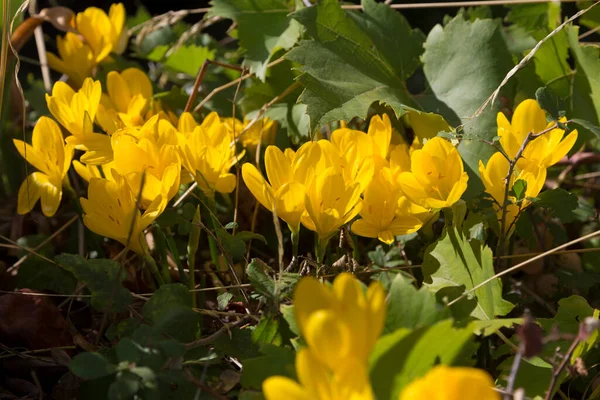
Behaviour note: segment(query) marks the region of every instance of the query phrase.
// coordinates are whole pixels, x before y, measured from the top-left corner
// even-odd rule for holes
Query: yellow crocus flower
[[[110,136],[93,132],[93,125],[101,98],[101,85],[99,81],[94,81],[90,78],[86,78],[81,88],[76,92],[64,82],[56,82],[53,87],[51,95],[46,94],[46,99],[49,110],[62,126],[72,135],[66,138],[67,143],[72,144],[75,148],[87,152],[81,157],[81,161],[87,164],[102,164],[112,160],[112,149],[110,143]]]
[[[236,183],[236,176],[228,171],[244,154],[236,154],[235,144],[231,133],[226,124],[221,121],[217,113],[213,112],[204,119],[201,125],[197,126],[188,137],[182,137],[180,152],[183,166],[193,175],[200,189],[210,198],[214,197],[215,190],[222,193],[229,193],[234,190]]]
[[[119,3],[111,5],[108,16],[103,10],[96,7],[88,7],[84,11],[77,14],[76,19],[77,29],[91,48],[94,54],[96,64],[105,60],[111,52],[119,53],[123,52],[126,44],[127,32],[124,28],[126,14],[125,9],[122,3]]]
[[[360,236],[371,238],[377,238],[381,241],[387,244],[393,243],[395,236],[409,234],[417,231],[423,224],[420,219],[410,214],[407,209],[400,209],[397,204],[402,196],[402,192],[396,187],[393,176],[389,168],[385,168],[381,170],[378,178],[371,181],[364,192],[364,197],[363,206],[360,215],[362,219],[355,221],[352,225],[352,232]]]
[[[177,130],[182,134],[187,137],[192,133],[195,129],[199,125],[193,116],[190,112],[184,112],[180,115],[177,126]]]
[[[80,87],[86,78],[90,76],[96,65],[95,59],[92,48],[83,42],[75,32],[67,32],[64,37],[58,36],[56,40],[58,52],[58,56],[49,52],[46,53],[49,66],[53,69],[68,76],[71,82],[74,87]]]
[[[242,176],[247,187],[258,201],[270,211],[276,210],[277,216],[287,222],[290,229],[296,235],[299,231],[301,218],[305,211],[305,203],[306,185],[312,178],[314,167],[319,160],[321,155],[320,147],[314,142],[307,142],[295,153],[290,149],[286,149],[287,155],[275,146],[269,146],[265,153],[265,164],[268,183],[255,166],[250,163],[245,163],[242,167]]]
[[[547,130],[553,126],[554,122],[547,123],[545,113],[535,100],[527,99],[520,103],[515,110],[511,123],[501,111],[497,116],[498,133],[502,147],[509,157],[515,158],[525,139],[529,133],[536,134]],[[575,129],[563,140],[565,132],[563,129],[555,128],[541,135],[530,142],[526,147],[522,155],[523,159],[529,161],[540,164],[546,168],[553,165],[566,156],[577,140],[578,133]],[[566,122],[566,118],[562,117],[559,122]]]
[[[140,207],[145,210],[159,194],[166,201],[172,199],[179,189],[180,181],[181,162],[175,145],[166,144],[159,147],[156,142],[149,138],[137,138],[124,132],[116,132],[111,139],[114,155],[114,167],[127,181],[134,192],[142,191]],[[143,189],[141,186],[143,178]]]
[[[259,144],[263,145],[270,145],[274,143],[275,137],[277,130],[277,122],[268,118],[264,118],[254,123],[247,131],[243,131],[248,125],[249,121],[245,120],[243,124],[243,129],[237,132],[238,139],[244,148],[253,154],[254,154]]]
[[[494,390],[494,384],[492,379],[489,374],[482,370],[474,368],[460,367],[451,367],[440,365],[433,368],[423,377],[417,379],[407,386],[402,392],[399,400],[500,400],[500,394]]]
[[[501,153],[496,152],[488,161],[485,167],[482,161],[479,162],[479,173],[485,187],[485,191],[491,195],[495,201],[494,207],[496,211],[499,223],[501,224],[502,214],[501,206],[505,204],[506,183],[506,179],[509,169],[509,162]],[[546,169],[541,165],[530,162],[525,164],[521,164],[515,168],[513,174],[509,180],[509,192],[517,180],[524,180],[527,184],[525,196],[535,198],[541,191],[545,182],[546,176]],[[514,196],[509,196],[509,203],[506,209],[505,233],[509,232],[520,213],[522,211],[532,203],[525,198],[517,205]]]
[[[32,146],[20,140],[13,139],[14,144],[21,155],[33,166],[38,170],[29,175],[19,188],[17,210],[18,214],[26,214],[30,212],[40,198],[43,215],[50,217],[56,213],[62,198],[62,186],[64,181],[68,185],[67,174],[73,155],[73,147],[69,144],[65,144],[61,130],[57,123],[48,117],[40,117],[33,130],[32,139]]]
[[[352,275],[348,273],[341,273],[335,279],[332,286],[325,286],[314,277],[305,277],[298,284],[294,293],[293,300],[295,317],[300,331],[308,346],[322,364],[333,370],[348,360],[356,359],[358,364],[366,366],[370,354],[383,329],[386,314],[385,291],[379,282],[373,281],[367,290],[363,290],[362,284]]]
[[[98,178],[91,178],[88,189],[88,198],[81,198],[80,202],[84,212],[83,219],[85,225],[91,230],[99,235],[114,239],[141,255],[147,254],[147,246],[142,232],[160,215],[167,203],[161,195],[156,196],[142,215],[137,207],[137,200],[138,194],[133,191],[125,178],[113,169],[112,174],[114,180]],[[129,237],[131,231],[131,239]]]
[[[331,371],[321,363],[319,359],[308,349],[304,348],[297,352],[295,364],[299,382],[283,376],[273,376],[266,379],[263,383],[263,392],[267,400],[370,400],[374,398],[368,377],[368,372],[365,366],[358,363],[354,360],[345,361],[336,366],[335,372]]]
[[[460,199],[467,187],[468,176],[464,169],[462,160],[456,148],[448,141],[438,136],[427,141],[422,148],[413,152],[411,156],[411,172],[404,172],[400,174],[399,181],[403,192],[409,200],[423,207],[430,209],[438,209],[451,206]]]
[[[147,75],[139,69],[135,68],[128,68],[121,72],[112,71],[107,74],[107,83],[108,99],[104,98],[104,105],[115,110],[125,126],[140,126],[144,124],[145,120],[146,111],[148,111],[153,94],[153,90],[151,82]]]
[[[301,222],[308,229],[316,232],[318,236],[317,257],[321,262],[328,241],[339,229],[343,225],[351,221],[362,210],[361,187],[358,182],[349,183],[333,168],[327,168],[326,170],[316,175],[306,190],[305,203],[307,213],[302,216]]]
[[[72,164],[73,164],[74,169],[79,176],[87,182],[88,182],[93,178],[104,178],[109,180],[113,180],[112,175],[112,170],[115,166],[114,161],[104,164],[100,166],[96,165],[83,164],[77,160],[73,160]]]

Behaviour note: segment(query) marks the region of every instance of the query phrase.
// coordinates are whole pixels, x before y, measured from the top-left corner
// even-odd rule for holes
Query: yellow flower
[[[143,232],[160,214],[164,210],[166,203],[165,199],[160,195],[155,198],[142,215],[137,207],[137,193],[133,192],[126,180],[114,169],[112,173],[114,180],[91,178],[88,189],[88,198],[80,198],[84,214],[83,219],[86,226],[97,234],[117,240],[142,256],[148,252]]]
[[[112,160],[112,149],[110,143],[110,136],[93,132],[93,125],[101,96],[101,87],[100,82],[87,78],[80,89],[76,92],[64,82],[55,82],[51,95],[46,94],[46,99],[49,110],[62,126],[73,135],[66,138],[67,143],[71,144],[77,149],[87,151],[81,158],[81,161],[87,164],[102,164]]]
[[[387,244],[393,243],[395,236],[409,234],[417,231],[422,225],[422,221],[404,210],[398,208],[398,203],[402,195],[401,191],[395,186],[393,177],[389,168],[385,168],[380,171],[379,179],[373,179],[364,192],[364,196],[363,207],[360,215],[362,219],[355,221],[352,225],[352,232],[360,236],[372,238],[377,238],[381,241]]]
[[[236,183],[236,176],[228,171],[244,154],[236,154],[235,144],[231,133],[226,124],[221,121],[217,113],[213,112],[206,117],[201,125],[197,126],[187,138],[183,137],[180,150],[183,166],[194,176],[198,186],[208,197],[213,197],[215,192],[229,193],[234,190]]]
[[[316,279],[312,277],[305,277],[298,284],[295,290],[293,299],[295,316],[301,333],[308,346],[321,363],[334,371],[341,365],[355,359],[359,365],[366,366],[369,355],[381,333],[384,325],[386,309],[385,298],[385,291],[379,282],[374,281],[365,292],[361,283],[352,275],[348,273],[342,273],[336,277],[331,287],[323,285]]]
[[[321,261],[327,242],[338,230],[341,226],[351,221],[361,210],[363,202],[360,198],[361,188],[359,183],[347,183],[341,175],[333,168],[329,168],[315,176],[306,191],[305,202],[307,213],[302,216],[302,224],[308,229],[316,232],[319,238],[317,248],[317,258]]]
[[[403,172],[399,177],[401,188],[407,198],[411,201],[423,207],[431,209],[438,209],[451,206],[460,199],[467,187],[468,176],[464,169],[462,160],[456,148],[448,141],[442,138],[436,137],[427,141],[423,148],[413,152],[411,158],[411,172]]]
[[[111,5],[108,16],[102,9],[94,7],[88,7],[82,12],[78,13],[76,17],[77,29],[82,36],[93,51],[95,58],[97,64],[105,60],[111,52],[122,53],[126,44],[126,36],[127,32],[124,28],[126,14],[125,9],[122,3],[118,3]]]
[[[195,129],[199,125],[191,113],[187,112],[184,112],[180,115],[177,126],[177,130],[181,133],[187,138]]]
[[[296,356],[296,372],[300,383],[283,376],[273,376],[266,379],[263,383],[263,392],[267,400],[373,400],[373,396],[365,366],[357,363],[353,360],[339,364],[334,373],[326,368],[310,350],[305,348],[300,350]]]
[[[501,225],[502,213],[501,207],[505,202],[506,179],[509,169],[509,162],[501,153],[497,152],[488,160],[488,164],[484,167],[483,162],[479,161],[479,173],[487,192],[494,198],[495,202],[494,207],[497,213],[498,220]],[[524,180],[527,184],[525,192],[525,197],[530,197],[534,198],[539,194],[543,187],[546,177],[546,169],[541,165],[530,162],[516,167],[509,181],[509,192],[517,180]],[[516,200],[514,196],[509,196],[510,203],[507,206],[506,210],[505,233],[509,232],[513,226],[521,211],[525,209],[531,202],[525,198],[518,204],[515,203]]]
[[[65,143],[59,126],[51,118],[41,116],[34,128],[32,138],[32,145],[16,139],[12,140],[20,154],[33,166],[39,171],[29,175],[19,188],[17,212],[22,215],[30,212],[40,198],[43,214],[49,217],[53,216],[58,209],[62,196],[62,181],[68,179],[67,174],[73,154],[73,147]]]
[[[236,136],[238,136],[244,148],[253,153],[256,151],[259,143],[262,145],[270,145],[274,143],[275,138],[275,134],[277,130],[277,122],[268,118],[263,118],[252,125],[247,131],[243,132],[243,131],[250,121],[244,121],[243,128],[241,131],[236,131]]]
[[[48,63],[51,68],[59,72],[68,76],[74,87],[80,87],[85,79],[91,75],[93,70],[96,66],[93,51],[91,47],[82,42],[78,35],[72,32],[67,32],[64,37],[58,36],[56,41],[58,50],[58,56],[52,53],[47,52]]]
[[[109,99],[103,100],[107,106],[116,110],[120,118],[126,126],[140,126],[144,124],[145,120],[144,116],[149,107],[153,95],[153,91],[151,82],[147,75],[139,69],[135,68],[128,68],[120,73],[113,71],[109,72],[107,78],[107,87]]]
[[[74,159],[72,163],[77,174],[88,183],[92,178],[105,178],[112,181],[112,170],[114,167],[114,161],[109,162],[100,166],[96,165],[84,164]]]
[[[451,367],[440,365],[430,370],[425,376],[417,379],[407,386],[402,392],[399,400],[500,400],[500,395],[494,389],[494,384],[490,376],[485,371],[474,368],[460,367]]]
[[[245,163],[242,168],[242,176],[247,187],[258,201],[270,211],[276,210],[277,216],[287,222],[292,232],[298,234],[301,218],[305,211],[305,203],[306,185],[312,178],[314,167],[320,158],[321,153],[318,145],[313,142],[307,142],[295,153],[288,151],[288,156],[275,146],[270,146],[266,149],[265,156],[266,173],[269,180],[269,183],[252,163]]]
[[[168,202],[177,193],[180,183],[181,162],[175,146],[168,144],[159,147],[156,142],[149,138],[138,139],[124,131],[115,133],[112,137],[112,146],[114,150],[114,162],[115,168],[127,181],[132,189],[136,193],[142,190],[140,205],[141,209],[146,209],[158,195],[162,195],[163,199]],[[145,184],[141,188],[142,178]]]
[[[547,123],[545,113],[535,100],[528,99],[518,104],[510,123],[503,113],[498,113],[497,117],[498,131],[501,145],[510,158],[515,158],[522,144],[529,133],[537,134],[546,130],[553,126],[555,122]],[[532,140],[526,147],[523,153],[523,159],[548,167],[555,164],[565,156],[576,142],[578,135],[577,130],[572,131],[563,141],[565,132],[563,129],[555,128]],[[566,122],[564,117],[559,121]]]

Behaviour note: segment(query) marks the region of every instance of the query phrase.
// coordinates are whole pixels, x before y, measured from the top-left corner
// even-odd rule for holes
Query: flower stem
[[[196,285],[195,278],[195,260],[196,254],[199,244],[201,231],[200,224],[201,221],[200,206],[197,206],[192,222],[192,225],[187,247],[188,251],[189,286],[190,290],[194,290]],[[197,297],[195,292],[192,292],[192,304],[195,309],[197,306]]]
[[[150,271],[151,271],[159,285],[160,286],[164,285],[165,281],[159,270],[157,265],[154,259],[148,255],[146,253],[144,256],[145,261],[148,263]]]
[[[215,236],[217,236],[218,228],[214,215],[216,212],[216,205],[214,195],[210,197],[206,195],[207,205],[209,211],[209,215],[210,225],[214,232]],[[208,236],[211,259],[216,268],[218,268],[220,263],[219,260],[219,249],[217,244],[215,240],[212,235],[206,235]]]
[[[315,247],[315,252],[316,260],[318,264],[322,264],[326,251],[327,246],[330,238],[317,238],[317,243]]]

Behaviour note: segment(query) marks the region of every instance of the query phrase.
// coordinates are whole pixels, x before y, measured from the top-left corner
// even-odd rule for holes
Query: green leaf
[[[191,44],[193,45],[185,45],[180,47],[172,54],[168,57],[164,64],[164,66],[175,71],[186,73],[187,75],[194,76],[197,74],[200,68],[205,61],[214,59],[216,50],[212,50],[207,47],[199,46]]]
[[[294,46],[301,32],[301,26],[290,18],[289,13],[294,10],[289,6],[290,2],[285,0],[263,0],[259,1],[249,0],[212,0],[209,16],[218,16],[235,20],[238,26],[238,36],[240,40],[240,45],[245,51],[244,64],[263,81],[266,73],[266,66],[271,59],[274,53],[281,49],[287,50]]]
[[[534,205],[550,209],[554,217],[558,218],[563,222],[570,222],[576,219],[577,216],[574,212],[579,206],[578,196],[561,188],[555,188],[557,189],[547,190],[538,195],[537,199],[534,200]]]
[[[248,231],[241,231],[236,233],[235,238],[239,239],[245,242],[247,242],[253,239],[256,239],[261,241],[265,244],[269,244],[268,243],[266,239],[263,235],[256,233]]]
[[[556,121],[565,115],[566,108],[564,103],[562,99],[555,94],[552,90],[547,87],[540,87],[536,92],[536,100],[545,111]]]
[[[246,251],[246,247],[244,241],[236,236],[232,235],[224,229],[219,227],[216,232],[218,239],[226,252],[231,256],[233,262],[236,262],[244,260]]]
[[[411,279],[398,273],[391,284],[388,299],[388,308],[384,333],[392,332],[400,328],[408,328],[413,329],[431,325],[436,322],[450,317],[450,310],[439,304],[438,305],[434,294],[424,287],[418,290],[414,286]]]
[[[121,267],[118,262],[107,259],[99,259],[85,260],[80,255],[62,254],[55,257],[55,261],[69,271],[80,281],[86,284],[92,295],[91,304],[95,309],[103,311],[120,312],[124,311],[131,302],[132,298],[130,291],[123,287],[122,284],[126,277],[126,271],[121,271]]]
[[[514,183],[512,188],[511,189],[512,193],[515,197],[517,201],[525,198],[526,191],[527,187],[527,181],[526,181],[522,179],[517,179]]]
[[[477,240],[473,239],[469,242],[465,239],[464,234],[455,227],[447,225],[444,229],[441,238],[426,249],[422,268],[424,279],[424,284],[431,290],[435,292],[445,288],[459,288],[463,292],[471,289],[494,275],[493,258],[492,251]],[[475,318],[483,320],[489,320],[506,314],[513,308],[512,304],[502,298],[502,284],[500,279],[496,278],[473,293],[477,301],[477,305],[471,314]]]
[[[267,266],[259,259],[252,259],[250,263],[247,267],[246,272],[249,280],[252,285],[254,290],[259,293],[268,298],[272,298],[275,293],[275,283],[271,277],[266,273]]]
[[[232,294],[228,292],[223,292],[217,296],[218,309],[222,311],[226,308],[233,297],[233,294]]]
[[[198,334],[198,326],[200,319],[200,314],[193,311],[192,306],[191,296],[187,288],[181,284],[177,283],[173,284],[162,285],[144,305],[142,309],[142,314],[146,320],[150,321],[153,325],[153,331],[157,333],[163,333],[169,335],[175,339],[184,342],[188,342],[194,340]]]
[[[412,29],[402,15],[383,4],[378,4],[372,0],[363,0],[363,13],[344,11],[336,0],[324,0],[315,5],[296,12],[292,16],[303,24],[313,40],[302,42],[288,53],[287,58],[302,65],[298,68],[303,74],[298,79],[306,89],[298,101],[306,105],[312,133],[318,127],[333,121],[349,120],[356,116],[366,119],[369,107],[375,102],[387,103],[400,117],[408,107],[416,106],[406,88],[405,81],[420,64],[419,57],[422,52],[423,35],[418,31]]]
[[[595,46],[580,44],[578,38],[579,29],[575,25],[568,28],[568,35],[571,52],[575,61],[575,73],[572,91],[572,114],[567,118],[577,118],[588,122],[594,126],[600,125],[600,50]],[[585,130],[580,132],[577,142],[574,147],[577,148],[592,136]]]
[[[117,367],[113,365],[103,356],[98,353],[85,352],[77,355],[70,361],[69,368],[73,374],[84,379],[98,379],[112,374],[117,371]]]
[[[294,312],[294,306],[290,305],[282,304],[280,307],[280,311],[286,321],[287,322],[291,332],[300,337],[300,332],[297,323]]]
[[[265,343],[280,346],[282,342],[282,336],[279,330],[279,322],[277,318],[273,317],[263,317],[259,323],[255,328],[252,334],[252,338],[253,342],[260,344],[264,344]]]
[[[439,110],[448,122],[459,116],[463,121],[465,138],[459,144],[458,149],[465,163],[465,168],[469,174],[468,197],[483,190],[478,171],[479,160],[485,163],[496,150],[480,140],[490,141],[497,134],[496,115],[500,108],[500,102],[496,102],[475,119],[470,118],[499,85],[504,77],[513,66],[512,59],[501,33],[501,27],[496,20],[477,20],[473,22],[466,21],[459,16],[452,20],[444,27],[438,25],[431,30],[425,43],[425,51],[423,55],[424,72],[433,93],[446,107]],[[505,96],[510,97],[512,83],[509,83],[500,93]]]
[[[295,375],[294,371],[295,353],[292,349],[285,347],[279,347],[272,345],[266,344],[261,346],[261,356],[255,358],[247,359],[243,362],[243,370],[240,383],[245,388],[262,390],[262,384],[265,379],[271,376],[276,375],[286,376],[294,379]]]
[[[370,357],[370,376],[376,398],[381,399],[398,399],[403,388],[413,380],[423,375],[437,363],[448,365],[461,364],[469,352],[475,350],[466,344],[473,338],[472,328],[456,328],[452,326],[453,320],[440,321],[435,326],[419,328],[413,331],[403,328],[396,331],[379,339]]]
[[[258,357],[260,353],[259,347],[252,339],[252,332],[248,329],[236,329],[231,331],[229,335],[222,335],[214,342],[214,346],[217,351],[222,354],[231,356],[243,360]]]
[[[494,334],[502,328],[512,328],[516,324],[522,324],[523,318],[508,318],[504,319],[481,320],[469,322],[469,326],[473,328],[473,332],[477,335],[481,335],[485,337],[489,336]]]
[[[579,125],[585,129],[596,135],[596,137],[600,138],[600,127],[593,124],[587,121],[581,119],[573,118],[574,119],[570,119],[570,123],[573,123]]]

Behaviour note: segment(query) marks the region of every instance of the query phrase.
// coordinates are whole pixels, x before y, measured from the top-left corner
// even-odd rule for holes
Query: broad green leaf
[[[569,42],[572,54],[575,60],[576,72],[574,77],[571,100],[572,104],[572,115],[567,115],[567,118],[578,118],[587,121],[592,125],[596,126],[600,125],[600,51],[598,47],[579,43],[578,36],[579,29],[575,26],[568,27],[568,34]],[[574,147],[577,148],[588,139],[593,137],[588,131],[584,129],[579,134],[578,140]]]
[[[463,292],[471,289],[494,275],[493,259],[492,250],[477,240],[467,241],[463,233],[454,226],[447,226],[443,229],[441,238],[426,249],[422,268],[424,279],[424,284],[431,290],[435,292],[445,288],[459,288]],[[512,304],[502,298],[502,284],[500,279],[496,278],[473,293],[477,301],[477,305],[471,314],[475,318],[483,320],[490,320],[506,314],[513,308]]]
[[[177,340],[184,342],[188,342],[193,340],[197,337],[199,329],[200,314],[193,311],[192,306],[191,296],[187,288],[181,284],[177,283],[173,284],[162,285],[144,305],[142,309],[142,314],[146,320],[152,323],[153,332],[166,334]]]
[[[275,291],[275,283],[271,277],[265,272],[266,266],[263,262],[258,259],[253,259],[247,267],[246,272],[249,280],[252,285],[254,290],[264,296],[268,298],[273,298]]]
[[[266,73],[266,66],[271,59],[274,53],[281,49],[287,50],[294,46],[300,35],[302,30],[300,25],[288,16],[294,9],[293,2],[285,0],[212,0],[209,16],[218,16],[235,20],[238,26],[238,36],[240,40],[240,46],[246,50],[244,64],[263,81]]]
[[[500,106],[499,100],[492,106],[488,106],[484,112],[474,119],[469,119],[499,85],[504,77],[513,66],[512,59],[501,33],[501,27],[496,20],[477,20],[473,22],[466,21],[460,15],[443,27],[438,25],[431,30],[425,43],[425,51],[423,55],[424,72],[433,93],[448,108],[439,110],[448,122],[454,118],[452,114],[460,117],[463,124],[465,136],[458,148],[465,163],[465,168],[469,174],[468,196],[474,195],[483,189],[478,172],[478,164],[481,159],[484,163],[496,151],[490,146],[481,142],[481,138],[490,142],[497,134],[496,115]],[[500,94],[511,98],[512,84],[509,82]]]
[[[268,344],[261,345],[261,356],[243,361],[243,370],[240,382],[243,388],[262,389],[262,384],[265,379],[271,376],[276,375],[286,376],[295,379],[294,365],[295,357],[295,353],[292,349],[285,347],[279,347]]]
[[[558,218],[563,222],[570,222],[577,218],[577,216],[574,212],[579,206],[578,196],[561,188],[555,188],[557,189],[547,190],[541,193],[534,202],[534,205],[550,209],[553,216]]]
[[[399,117],[409,107],[417,106],[406,89],[405,81],[419,65],[419,57],[422,52],[423,35],[418,31],[412,29],[402,15],[383,4],[378,4],[371,0],[363,0],[364,13],[344,11],[336,0],[323,0],[316,5],[296,12],[293,17],[305,26],[313,41],[304,41],[288,53],[287,58],[301,65],[299,69],[303,74],[298,78],[305,88],[299,102],[306,104],[312,133],[320,126],[333,121],[349,120],[356,116],[366,119],[369,107],[375,102],[385,103],[392,107]]]
[[[214,59],[215,54],[215,50],[212,50],[207,47],[199,46],[191,44],[193,45],[185,45],[178,48],[173,54],[169,55],[164,64],[164,66],[173,70],[185,73],[191,76],[195,76],[205,61]]]
[[[536,99],[540,106],[556,121],[557,121],[564,116],[566,108],[563,100],[558,96],[552,90],[547,87],[540,87],[536,92]]]
[[[250,329],[235,329],[230,331],[230,335],[221,335],[214,343],[215,350],[221,354],[231,356],[242,360],[258,357],[260,353],[259,350],[259,345],[252,340],[252,333]]]
[[[411,279],[398,273],[392,282],[388,297],[388,308],[384,333],[393,332],[400,328],[408,328],[413,329],[431,325],[436,322],[450,317],[450,310],[442,305],[438,304],[434,294],[424,287],[417,290],[414,286]]]
[[[452,365],[456,363],[462,364],[468,353],[475,350],[472,346],[467,345],[474,335],[469,327],[461,328],[454,328],[452,320],[444,320],[430,327],[425,327],[412,331],[408,329],[402,328],[379,339],[370,357],[370,376],[375,394],[378,399],[398,399],[401,391],[407,384],[424,374],[437,363]]]
[[[132,299],[130,291],[123,287],[122,284],[126,277],[126,271],[121,271],[121,267],[118,262],[106,259],[97,259],[85,260],[80,255],[62,254],[55,257],[55,261],[73,274],[79,281],[83,282],[90,291],[92,296],[91,301],[92,307],[98,310],[104,311],[119,312],[126,310]]]
[[[85,352],[74,357],[69,364],[69,369],[77,376],[84,379],[98,379],[112,374],[117,371],[117,367],[109,362],[105,357],[98,353]]]
[[[470,322],[469,326],[473,328],[473,332],[477,335],[481,335],[485,337],[489,336],[497,332],[502,328],[512,328],[516,324],[522,324],[523,318],[507,318],[505,319],[479,320]]]
[[[275,345],[280,346],[282,342],[282,336],[278,329],[280,325],[279,320],[275,317],[263,317],[259,323],[255,328],[252,334],[252,338],[253,342],[260,344],[266,343]]]

